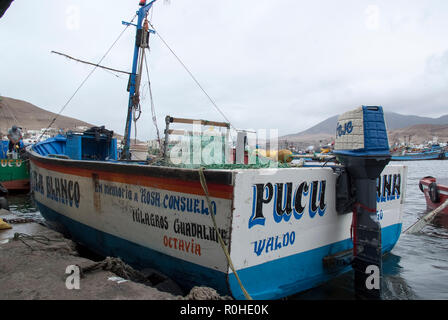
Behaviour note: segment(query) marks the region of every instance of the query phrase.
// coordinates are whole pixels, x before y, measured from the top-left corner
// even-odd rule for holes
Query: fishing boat
[[[427,148],[419,151],[415,151],[411,150],[409,151],[406,149],[400,152],[392,154],[391,160],[395,161],[430,160],[441,160],[446,159],[446,154],[444,150],[438,145],[432,145],[431,148]]]
[[[228,122],[223,122],[166,117],[165,143],[161,144],[162,158],[133,161],[130,152],[130,131],[138,95],[137,85],[141,76],[142,39],[148,39],[147,13],[155,1],[140,1],[134,59],[129,84],[129,96],[123,149],[119,151],[113,133],[103,128],[93,128],[83,133],[66,133],[28,147],[31,169],[31,183],[36,205],[49,224],[67,233],[76,241],[105,256],[119,257],[136,268],[154,268],[170,277],[186,290],[196,286],[208,286],[237,299],[279,299],[317,286],[353,268],[357,285],[366,294],[378,294],[380,288],[365,288],[367,267],[375,266],[380,272],[382,255],[390,252],[400,237],[407,176],[407,166],[388,164],[390,156],[382,106],[362,106],[341,116],[339,120],[334,153],[340,162],[324,165],[295,167],[292,163],[267,160],[258,155],[252,164],[246,149],[251,145],[246,132],[239,131],[234,152],[229,141],[231,127]],[[193,132],[184,132],[185,141],[177,145],[170,143],[169,137],[179,133],[171,127],[178,124],[193,125]],[[210,125],[225,132],[213,135],[201,130],[194,130]]]
[[[441,179],[437,180],[436,178],[429,176],[422,178],[419,182],[419,188],[424,194],[426,200],[427,208],[430,209],[436,209],[448,200],[448,181],[446,178],[445,180]],[[444,214],[448,214],[448,207],[446,207],[440,212]]]
[[[2,183],[4,187],[10,191],[28,191],[30,188],[30,181],[28,161],[22,157],[20,155],[18,152],[14,151],[8,155],[8,147],[9,141],[5,140],[2,140],[0,146],[0,183]]]

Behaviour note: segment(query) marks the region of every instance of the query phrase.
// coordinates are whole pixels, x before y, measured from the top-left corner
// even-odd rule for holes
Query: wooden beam
[[[176,118],[170,117],[170,122],[173,123],[179,123],[190,124],[199,123],[202,125],[213,126],[230,128],[230,124],[225,122],[220,122],[203,120],[199,120],[182,118]]]
[[[165,134],[167,133],[170,135],[196,135],[201,136],[199,135],[205,136],[209,135],[210,136],[223,136],[227,135],[225,133],[215,132],[205,132],[201,131],[197,132],[192,131],[180,130],[169,129]]]

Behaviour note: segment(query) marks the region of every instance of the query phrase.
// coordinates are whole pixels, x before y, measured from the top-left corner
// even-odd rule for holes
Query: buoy
[[[0,230],[12,229],[12,226],[9,224],[5,222],[0,218]]]
[[[5,197],[1,197],[0,195],[0,209],[4,209],[9,210],[9,205],[8,201]]]

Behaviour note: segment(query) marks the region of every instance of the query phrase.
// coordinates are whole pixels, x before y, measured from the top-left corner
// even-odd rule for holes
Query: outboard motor
[[[345,167],[350,177],[354,189],[353,222],[353,259],[352,263],[355,277],[355,293],[357,298],[364,299],[381,299],[382,258],[381,237],[381,227],[377,215],[377,194],[376,180],[390,160],[390,154],[387,133],[382,106],[363,106],[357,109],[341,115],[338,120],[334,152],[338,159]]]

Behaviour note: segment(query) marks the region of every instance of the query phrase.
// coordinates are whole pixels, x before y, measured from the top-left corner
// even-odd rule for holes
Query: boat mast
[[[152,7],[152,5],[158,0],[151,0],[148,4],[146,0],[140,0],[139,4],[141,7],[137,12],[138,20],[136,25],[128,22],[121,22],[126,25],[133,25],[137,28],[136,33],[136,37],[133,60],[132,71],[130,77],[128,86],[129,96],[128,108],[124,136],[124,144],[121,159],[126,160],[130,160],[131,156],[130,151],[132,117],[133,109],[139,105],[139,88],[140,82],[144,51],[147,46],[147,41],[149,33],[150,32],[154,33],[154,30],[148,29],[146,22],[144,25],[143,23],[147,16],[148,12]]]

